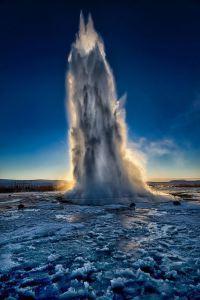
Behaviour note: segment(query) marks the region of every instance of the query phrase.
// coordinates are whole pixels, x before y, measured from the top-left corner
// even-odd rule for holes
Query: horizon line
[[[200,177],[167,177],[162,177],[158,178],[152,177],[151,178],[147,178],[146,182],[166,182],[174,180],[184,180],[189,181],[200,180]],[[63,181],[70,182],[73,180],[63,179],[57,179],[39,178],[25,178],[27,179],[21,178],[0,178],[0,180],[10,180],[31,181],[39,181],[37,180],[46,181]]]

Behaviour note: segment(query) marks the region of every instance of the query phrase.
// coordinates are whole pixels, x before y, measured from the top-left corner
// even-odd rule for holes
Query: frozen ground
[[[150,205],[146,203],[136,204],[136,210],[125,209],[118,207],[95,207],[60,204],[57,200],[58,193],[34,193],[0,194],[0,299],[117,299],[200,299],[200,195],[198,189],[185,191],[183,190],[173,191],[186,196],[181,205],[175,206],[171,203],[166,203]],[[22,211],[16,210],[18,203],[22,203],[27,207]]]

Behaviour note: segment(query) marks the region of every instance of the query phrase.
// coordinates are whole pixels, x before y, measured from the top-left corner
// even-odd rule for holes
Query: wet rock
[[[36,278],[32,279],[28,279],[24,280],[25,281],[21,283],[21,287],[23,288],[28,287],[32,287],[42,285],[48,285],[50,283],[50,279],[48,278]]]
[[[177,206],[182,204],[181,203],[179,200],[175,200],[174,202],[173,200],[173,205]]]
[[[20,203],[18,206],[18,210],[23,210],[25,208],[24,204]]]
[[[56,198],[57,201],[62,202],[63,200],[63,195],[57,195]]]
[[[0,282],[5,282],[9,281],[10,277],[10,275],[8,274],[3,274],[0,278]]]
[[[33,268],[33,266],[31,265],[26,265],[25,267],[24,265],[24,270],[27,272],[32,270]]]
[[[125,286],[124,287],[124,283],[122,279],[121,278],[117,278],[112,280],[111,281],[111,287],[113,292],[118,294],[122,293]]]
[[[11,209],[13,207],[8,205],[4,208],[9,209]]]
[[[133,201],[130,205],[130,208],[134,210],[135,210],[136,205],[135,204]]]
[[[35,297],[34,293],[28,290],[22,290],[20,291],[19,292],[19,299],[22,300],[30,300],[35,299]]]
[[[144,289],[144,293],[147,294],[156,294],[157,292],[156,288],[152,285],[148,284],[147,284]]]
[[[177,278],[177,271],[176,270],[172,270],[166,273],[166,278],[170,280],[173,280]]]
[[[140,267],[143,272],[147,273],[152,274],[154,270],[153,269],[151,266],[145,265]]]

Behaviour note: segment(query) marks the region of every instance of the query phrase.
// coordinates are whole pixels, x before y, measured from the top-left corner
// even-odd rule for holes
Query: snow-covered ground
[[[0,194],[0,299],[118,299],[200,299],[200,203],[199,190],[195,190],[194,200],[182,200],[182,204],[176,206],[171,203],[150,204],[146,203],[136,204],[135,210],[114,206],[94,207],[62,204],[58,202],[58,193],[32,193]],[[26,208],[22,211],[17,209],[18,203],[23,203]]]

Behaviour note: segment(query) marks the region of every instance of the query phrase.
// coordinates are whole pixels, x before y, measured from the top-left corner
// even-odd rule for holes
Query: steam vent
[[[75,185],[72,190],[66,192],[64,196],[65,199],[74,203],[97,205],[116,203],[124,203],[132,199],[151,194],[145,183],[140,169],[132,151],[128,148],[127,137],[127,132],[125,120],[125,111],[123,107],[123,99],[117,100],[114,78],[110,67],[106,59],[103,41],[95,30],[91,16],[90,15],[86,24],[81,13],[79,30],[75,41],[72,45],[70,54],[68,59],[69,67],[67,78],[68,104],[68,110],[70,127],[69,134],[71,164],[71,168]]]

